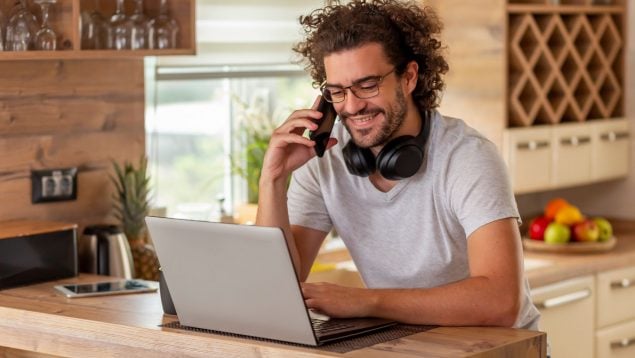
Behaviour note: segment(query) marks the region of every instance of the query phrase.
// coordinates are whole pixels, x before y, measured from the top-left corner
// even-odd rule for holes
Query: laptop
[[[235,334],[315,346],[379,330],[396,324],[396,322],[377,318],[343,319],[329,319],[314,317],[306,307],[283,233],[280,228],[264,227],[153,217],[146,217],[146,222],[177,312],[181,325]]]

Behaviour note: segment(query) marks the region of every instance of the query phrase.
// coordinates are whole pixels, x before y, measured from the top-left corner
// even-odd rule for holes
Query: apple
[[[577,241],[586,242],[593,242],[598,241],[600,234],[600,229],[594,220],[589,219],[585,219],[584,221],[577,223],[572,226],[572,234],[573,240]]]
[[[544,233],[547,227],[551,222],[551,220],[544,216],[540,216],[535,218],[530,222],[529,227],[529,237],[534,240],[544,240]]]
[[[609,221],[604,218],[598,217],[593,219],[599,229],[599,234],[598,241],[608,241],[613,235],[613,230],[612,226]]]
[[[566,243],[570,240],[571,234],[570,228],[567,226],[556,222],[552,222],[546,227],[544,234],[544,242],[551,244],[561,244]]]

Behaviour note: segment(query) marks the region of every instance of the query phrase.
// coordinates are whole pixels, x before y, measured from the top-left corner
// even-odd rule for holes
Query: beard
[[[366,108],[359,112],[352,114],[344,112],[340,113],[342,122],[349,133],[354,143],[361,148],[371,148],[385,145],[391,139],[393,135],[401,126],[405,120],[407,109],[406,99],[402,90],[399,86],[396,91],[396,99],[394,103],[387,108]],[[372,133],[374,128],[365,129],[352,131],[348,125],[348,117],[355,115],[360,116],[374,116],[380,113],[384,115],[384,119],[377,133],[373,137]]]

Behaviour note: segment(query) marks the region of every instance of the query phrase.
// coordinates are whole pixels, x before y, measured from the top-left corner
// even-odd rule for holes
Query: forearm
[[[411,324],[431,324],[453,326],[461,325],[510,326],[514,324],[521,302],[521,287],[520,283],[516,288],[506,287],[501,287],[485,277],[474,277],[443,286],[429,289],[391,289],[369,290],[368,300],[370,308],[369,316],[384,317]]]

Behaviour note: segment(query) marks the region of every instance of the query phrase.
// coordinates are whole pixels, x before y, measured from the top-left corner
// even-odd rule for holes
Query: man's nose
[[[340,105],[342,106],[340,112],[343,111],[348,114],[352,115],[356,114],[365,108],[367,104],[365,100],[358,98],[350,89],[346,89],[348,92],[344,100]]]

